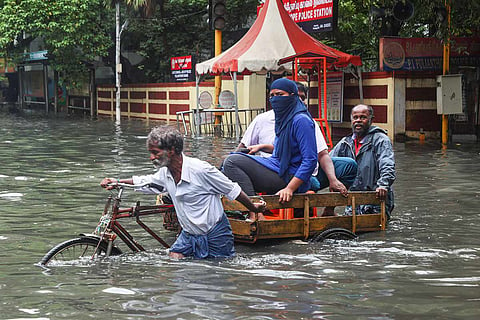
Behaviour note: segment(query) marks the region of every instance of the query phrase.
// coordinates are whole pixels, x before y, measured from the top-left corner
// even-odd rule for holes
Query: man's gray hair
[[[183,145],[184,141],[183,136],[178,130],[171,126],[164,125],[154,127],[150,132],[147,138],[147,148],[151,145],[157,146],[160,149],[170,150],[173,148],[176,154],[181,154],[183,150]]]

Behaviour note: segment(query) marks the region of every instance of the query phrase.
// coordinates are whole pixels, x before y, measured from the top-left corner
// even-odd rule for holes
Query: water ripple
[[[236,246],[237,256],[231,259],[198,261],[190,259],[179,261],[170,259],[159,244],[135,228],[132,235],[149,250],[135,255],[123,246],[125,254],[102,261],[77,261],[52,267],[46,270],[34,265],[51,248],[58,243],[94,229],[109,193],[97,185],[104,176],[122,177],[153,172],[145,146],[146,135],[155,122],[125,120],[118,128],[110,118],[97,120],[1,114],[0,121],[2,164],[0,198],[0,239],[2,246],[0,253],[0,289],[2,296],[2,319],[36,319],[92,319],[108,316],[114,319],[327,319],[356,318],[360,319],[445,318],[445,314],[464,319],[479,319],[478,299],[480,246],[477,229],[478,219],[480,145],[449,146],[446,150],[434,142],[421,145],[416,142],[396,143],[397,179],[395,183],[396,207],[386,232],[361,234],[358,241],[329,241],[322,243],[283,240]],[[207,137],[186,137],[185,153],[217,165],[239,143],[234,139]],[[171,244],[175,235],[163,229],[162,222],[153,217],[148,224]],[[151,197],[128,193],[124,203],[129,206],[139,199],[145,204],[155,200]],[[125,222],[129,231],[134,229],[134,221]]]

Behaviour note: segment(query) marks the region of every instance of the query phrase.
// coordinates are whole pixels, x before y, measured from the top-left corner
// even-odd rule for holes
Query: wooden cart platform
[[[292,200],[284,204],[279,203],[278,196],[273,195],[257,197],[251,197],[252,201],[257,202],[261,199],[267,203],[267,210],[275,211],[279,208],[281,212],[290,209],[303,211],[303,217],[294,219],[291,215],[279,214],[268,220],[255,221],[243,220],[229,215],[229,219],[236,241],[250,243],[254,243],[258,240],[263,239],[301,238],[305,240],[326,230],[337,228],[350,231],[354,234],[366,232],[385,230],[386,224],[385,202],[376,198],[375,192],[349,192],[348,197],[343,197],[340,193],[302,194],[295,194]],[[348,216],[343,215],[339,216],[317,217],[314,208],[321,214],[324,207],[334,207],[338,207],[342,210],[347,206],[352,206],[352,215]],[[356,205],[369,204],[380,206],[380,213],[360,215],[356,214]],[[223,204],[225,212],[240,211],[248,211],[241,203],[223,198]]]

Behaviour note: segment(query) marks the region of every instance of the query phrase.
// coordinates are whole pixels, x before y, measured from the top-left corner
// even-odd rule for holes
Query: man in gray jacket
[[[376,191],[377,197],[381,199],[386,199],[386,211],[389,218],[394,206],[394,197],[392,185],[396,179],[394,154],[392,144],[385,131],[377,126],[372,126],[372,121],[374,117],[373,108],[370,106],[359,104],[352,109],[351,116],[352,134],[345,137],[340,140],[330,153],[331,157],[349,157],[356,160],[358,167],[357,176],[350,189],[352,191]],[[359,207],[359,214],[364,214],[378,212],[378,206],[365,205]]]

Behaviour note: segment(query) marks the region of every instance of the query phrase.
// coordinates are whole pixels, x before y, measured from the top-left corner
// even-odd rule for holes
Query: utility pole
[[[221,55],[222,51],[222,31],[225,27],[226,2],[226,0],[209,0],[209,22],[211,29],[213,29],[215,33],[215,56]],[[219,105],[219,97],[221,90],[221,75],[217,75],[215,78],[215,91],[214,104],[217,109]],[[223,113],[219,112],[215,112],[214,133],[216,135],[221,135],[221,129],[222,117]]]
[[[215,78],[215,93],[214,104],[217,109],[219,105],[219,96],[221,92],[221,88],[222,84],[221,75],[217,75]],[[215,56],[221,55],[222,50],[222,31],[215,29]],[[217,136],[221,136],[221,129],[222,117],[223,113],[219,112],[215,112],[214,133]]]
[[[444,42],[443,49],[443,75],[447,75],[449,73],[450,45],[450,38],[451,16],[451,5],[450,0],[445,0],[445,5],[447,16],[447,35]],[[445,145],[448,143],[448,115],[444,114],[442,116],[442,144]]]
[[[121,33],[120,28],[120,2],[121,1],[117,0],[115,4],[116,14],[116,41],[115,64],[116,86],[116,107],[115,111],[116,119],[116,124],[120,124],[121,120],[121,113],[120,102],[121,96],[120,92],[121,82],[121,74],[122,70],[120,59],[120,37]]]

